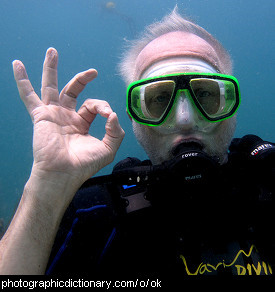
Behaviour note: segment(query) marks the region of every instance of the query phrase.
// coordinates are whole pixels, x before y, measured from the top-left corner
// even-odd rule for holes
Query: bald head
[[[135,72],[134,79],[139,79],[145,70],[153,64],[166,59],[187,57],[191,57],[202,60],[213,66],[218,72],[222,64],[222,63],[214,48],[207,42],[203,39],[198,36],[188,32],[177,31],[165,34],[155,39],[146,45],[140,53],[137,58],[135,64]]]
[[[119,68],[126,85],[138,79],[146,68],[151,66],[154,62],[168,58],[172,59],[176,55],[180,54],[198,58],[212,66],[217,72],[228,75],[232,74],[232,61],[230,56],[221,44],[207,31],[198,25],[186,19],[182,18],[178,11],[177,6],[175,9],[161,20],[150,25],[146,28],[144,34],[138,39],[131,41],[127,41],[127,49],[123,54]],[[155,54],[154,60],[150,58],[151,53]]]

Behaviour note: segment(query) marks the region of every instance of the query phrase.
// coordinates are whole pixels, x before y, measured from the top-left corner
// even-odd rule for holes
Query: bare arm
[[[41,100],[35,93],[28,78],[24,65],[19,60],[13,63],[15,77],[20,95],[32,119],[34,125],[33,144],[34,161],[30,177],[24,188],[22,197],[14,217],[7,231],[0,242],[0,274],[44,274],[55,236],[62,217],[73,196],[82,183],[112,161],[119,147],[124,136],[124,132],[120,126],[116,115],[106,101],[87,99],[77,113],[75,109],[76,99],[87,83],[93,80],[97,75],[96,70],[91,69],[76,75],[64,88],[59,95],[57,84],[57,61],[58,57],[56,49],[50,48],[47,52],[44,63],[42,79]],[[88,134],[89,128],[98,113],[107,119],[105,127],[106,133],[101,141]]]

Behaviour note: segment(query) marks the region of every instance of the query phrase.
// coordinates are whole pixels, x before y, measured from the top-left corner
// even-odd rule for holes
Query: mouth
[[[202,150],[204,147],[203,143],[200,140],[196,139],[182,139],[178,141],[174,144],[174,145],[171,151],[172,155],[175,156],[184,151],[189,150]]]

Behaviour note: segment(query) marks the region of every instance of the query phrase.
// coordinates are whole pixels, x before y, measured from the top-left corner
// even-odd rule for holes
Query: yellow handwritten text
[[[217,270],[220,266],[224,268],[233,267],[236,269],[236,274],[239,275],[253,275],[251,274],[262,275],[260,274],[268,275],[272,274],[272,271],[271,266],[263,261],[262,262],[258,262],[256,267],[254,264],[247,264],[247,266],[244,266],[235,264],[241,254],[242,254],[248,258],[251,256],[253,249],[257,250],[255,249],[257,248],[253,245],[252,245],[248,253],[242,250],[239,251],[231,263],[226,264],[224,261],[220,262],[216,265],[210,265],[212,264],[202,262],[195,271],[191,272],[188,267],[185,257],[181,254],[180,257],[184,264],[187,275],[202,275],[206,273],[211,273]]]

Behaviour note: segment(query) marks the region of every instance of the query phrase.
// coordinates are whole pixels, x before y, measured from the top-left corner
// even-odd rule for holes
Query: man
[[[41,101],[34,92],[21,61],[13,61],[14,73],[20,95],[34,123],[33,151],[34,161],[31,174],[12,222],[1,242],[0,250],[1,274],[43,274],[76,273],[93,275],[98,272],[102,273],[139,275],[174,274],[178,270],[180,277],[187,274],[272,274],[273,259],[269,228],[272,224],[269,210],[274,188],[271,182],[274,177],[274,145],[253,136],[235,140],[228,151],[236,125],[236,113],[240,100],[238,81],[232,75],[232,65],[229,55],[219,43],[206,31],[193,23],[182,19],[176,9],[161,22],[149,27],[144,37],[135,42],[122,61],[120,69],[128,86],[127,101],[127,112],[131,118],[135,135],[147,153],[150,161],[141,162],[137,159],[127,158],[114,167],[113,175],[87,180],[112,161],[124,135],[116,115],[107,102],[98,100],[86,100],[79,110],[75,112],[76,98],[86,85],[97,76],[96,70],[90,69],[75,76],[59,94],[57,87],[57,51],[52,48],[47,50],[43,68]],[[106,118],[106,134],[101,141],[89,135],[88,131],[97,113]],[[260,167],[265,175],[254,175]]]

